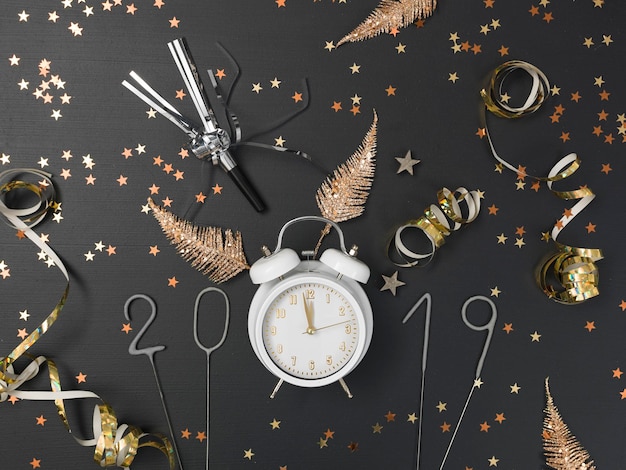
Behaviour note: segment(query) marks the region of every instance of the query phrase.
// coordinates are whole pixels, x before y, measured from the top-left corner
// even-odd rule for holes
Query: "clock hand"
[[[316,330],[316,329],[313,325],[313,314],[311,305],[307,302],[304,292],[302,295],[306,319],[307,321],[307,328],[305,332],[303,333],[309,334],[313,334]]]
[[[310,333],[309,332],[308,330],[302,334],[306,333],[312,334],[314,332],[324,329],[329,328],[340,325],[346,323],[350,322],[352,320],[346,320],[344,321],[328,325],[323,326],[318,328],[313,328],[313,331]]]

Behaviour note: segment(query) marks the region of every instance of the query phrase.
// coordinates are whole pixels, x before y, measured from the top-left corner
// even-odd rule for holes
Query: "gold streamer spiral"
[[[10,227],[20,231],[39,247],[62,273],[66,280],[66,286],[58,302],[41,324],[6,356],[0,358],[0,403],[5,401],[11,396],[27,400],[49,400],[54,401],[58,414],[66,429],[81,446],[95,446],[94,459],[101,467],[119,466],[125,468],[130,466],[139,448],[148,446],[157,448],[168,457],[170,469],[175,469],[173,446],[165,435],[145,433],[136,427],[118,423],[114,410],[97,395],[89,391],[62,391],[57,367],[54,361],[43,356],[34,357],[27,352],[50,328],[57,320],[66,301],[69,291],[69,275],[62,261],[50,246],[35,234],[32,228],[44,219],[51,210],[57,212],[61,210],[61,204],[57,202],[50,174],[36,169],[13,169],[0,173],[0,213]],[[94,398],[103,402],[95,406],[92,425],[94,435],[93,439],[83,439],[76,437],[70,425],[64,403],[65,399],[85,399]],[[20,390],[21,386],[38,375],[42,365],[47,365],[51,391],[28,391]],[[7,194],[19,190],[25,190],[34,194],[37,200],[32,206],[24,208],[14,208],[7,205]],[[21,356],[30,359],[30,363],[19,373],[15,372],[14,364]],[[14,178],[22,175],[39,178],[38,182],[34,183]]]
[[[579,200],[566,214],[556,222],[551,232],[551,238],[555,243],[557,251],[544,259],[537,268],[535,275],[536,282],[548,297],[560,303],[569,305],[579,303],[598,295],[599,272],[595,262],[603,258],[601,249],[575,247],[563,244],[557,241],[558,236],[565,226],[569,223],[595,198],[595,194],[586,186],[575,190],[560,191],[553,189],[553,184],[569,177],[580,168],[581,161],[574,152],[559,160],[545,177],[534,176],[523,173],[522,176],[528,176],[533,179],[546,182],[549,190],[558,197],[564,200]],[[508,61],[492,71],[487,80],[487,85],[480,92],[484,105],[481,116],[489,146],[494,157],[500,164],[520,175],[520,170],[498,155],[490,135],[487,123],[487,111],[499,117],[510,119],[521,118],[538,110],[548,96],[550,88],[548,78],[536,67],[524,61]],[[527,97],[523,105],[518,107],[509,106],[501,97],[506,95],[502,93],[505,80],[513,71],[522,70],[530,76],[532,81]],[[550,272],[562,287],[558,291],[549,280]]]
[[[408,221],[397,229],[388,249],[392,249],[402,258],[403,262],[397,262],[390,258],[398,267],[405,267],[424,266],[431,261],[435,253],[445,242],[445,238],[465,225],[473,221],[478,216],[480,209],[480,197],[477,191],[469,191],[463,187],[457,188],[454,192],[444,187],[437,192],[438,205],[432,204],[424,210],[424,214],[416,220]],[[402,239],[405,231],[413,228],[421,230],[427,237],[431,244],[431,251],[427,253],[418,253],[408,248]],[[463,215],[460,203],[465,203],[467,207],[467,215]]]

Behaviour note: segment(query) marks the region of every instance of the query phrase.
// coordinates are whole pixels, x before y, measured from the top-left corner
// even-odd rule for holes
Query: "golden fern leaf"
[[[332,174],[322,184],[316,193],[316,201],[322,216],[335,222],[340,222],[354,218],[362,214],[372,185],[375,169],[376,142],[378,117],[374,110],[373,121],[361,144],[348,160],[336,168]],[[326,223],[314,251],[317,253],[323,239],[330,231],[331,225]]]
[[[316,193],[316,202],[323,216],[335,222],[340,222],[354,218],[362,214],[372,184],[375,171],[376,139],[378,118],[374,110],[373,121],[361,144],[349,159],[334,170],[333,174],[324,181]]]
[[[180,218],[155,204],[152,198],[147,199],[155,218],[159,223],[166,236],[175,247],[178,253],[196,269],[209,277],[209,279],[218,284],[228,280],[249,267],[243,251],[242,237],[240,232],[233,232],[229,229],[222,233],[222,229],[218,227],[200,227]]]
[[[437,5],[437,0],[382,0],[376,9],[358,26],[351,32],[338,41],[337,47],[347,42],[355,42],[371,38],[383,33],[390,33],[394,28],[398,29],[408,26],[417,20],[431,16]]]
[[[543,426],[543,447],[548,467],[557,470],[594,470],[597,468],[593,464],[588,453],[571,433],[568,427],[564,422],[555,404],[549,389],[548,378],[546,378],[545,385],[547,401]]]

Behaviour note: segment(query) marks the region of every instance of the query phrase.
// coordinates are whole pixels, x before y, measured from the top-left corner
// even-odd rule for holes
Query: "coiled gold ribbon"
[[[473,221],[478,216],[480,209],[480,197],[478,191],[469,191],[463,187],[459,187],[453,192],[444,187],[437,192],[438,205],[431,204],[418,219],[409,221],[397,229],[389,248],[394,250],[405,262],[397,262],[390,257],[391,261],[398,266],[405,267],[424,266],[431,261],[435,253],[445,242],[445,238],[465,225]],[[426,253],[419,253],[409,249],[403,240],[403,234],[409,229],[419,229],[426,235],[431,245],[431,250]],[[467,207],[467,215],[463,215],[460,203],[465,203]]]
[[[548,78],[536,67],[524,61],[508,61],[492,71],[487,80],[487,85],[479,92],[485,104],[481,111],[485,134],[493,156],[499,163],[523,177],[528,176],[533,179],[546,182],[549,190],[558,197],[565,200],[579,200],[563,217],[556,222],[551,232],[551,238],[555,243],[557,252],[546,257],[537,268],[535,276],[537,283],[548,297],[562,304],[576,304],[598,295],[599,272],[595,262],[603,258],[601,249],[574,247],[557,242],[557,238],[565,226],[569,223],[595,198],[595,194],[586,186],[575,190],[561,191],[553,189],[553,183],[566,179],[579,169],[581,161],[575,153],[570,153],[558,161],[552,168],[546,177],[533,176],[515,167],[498,155],[490,135],[487,123],[487,111],[499,117],[514,119],[526,116],[538,110],[548,96],[550,88]],[[507,105],[506,93],[502,93],[504,82],[509,75],[518,70],[526,72],[531,78],[532,82],[525,102],[519,108]],[[551,271],[563,289],[557,290],[548,279]]]
[[[50,328],[57,320],[68,296],[70,283],[68,272],[61,260],[51,247],[35,234],[32,228],[44,219],[50,210],[61,211],[61,204],[56,201],[54,187],[50,178],[51,174],[35,169],[12,169],[0,173],[0,212],[9,226],[20,231],[42,250],[66,278],[66,286],[57,304],[41,324],[5,357],[0,357],[0,403],[5,401],[11,396],[28,400],[51,400],[55,403],[59,417],[68,431],[81,446],[95,446],[94,459],[101,467],[109,467],[114,465],[125,468],[130,466],[139,448],[147,446],[157,448],[168,457],[170,469],[175,469],[174,453],[170,441],[163,435],[145,433],[136,427],[123,424],[119,425],[113,409],[104,402],[95,406],[92,424],[94,437],[90,439],[81,439],[75,436],[69,422],[65,407],[64,400],[94,398],[102,401],[98,395],[89,391],[62,391],[57,367],[54,361],[43,356],[34,357],[27,352]],[[51,391],[28,391],[20,390],[21,386],[38,375],[40,368],[44,363],[47,367]],[[8,193],[14,192],[15,199],[19,199],[20,194],[15,194],[24,190],[35,195],[36,202],[29,207],[21,208],[9,207],[6,202]],[[30,362],[21,373],[16,373],[13,363],[21,357],[29,358]],[[22,175],[41,179],[36,183],[14,178]]]

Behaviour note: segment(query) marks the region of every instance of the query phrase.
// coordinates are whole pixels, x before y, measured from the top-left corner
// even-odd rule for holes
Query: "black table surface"
[[[131,295],[144,294],[155,300],[157,314],[139,346],[165,345],[154,358],[183,468],[204,468],[207,437],[210,443],[210,464],[213,469],[415,469],[424,337],[424,309],[403,325],[402,318],[425,292],[432,296],[432,315],[423,401],[421,469],[439,468],[470,392],[486,335],[464,326],[460,307],[473,295],[492,299],[499,313],[481,374],[482,386],[474,389],[445,464],[445,469],[546,469],[542,445],[546,377],[565,423],[601,469],[625,468],[624,423],[626,354],[623,347],[626,302],[620,182],[625,170],[625,2],[617,0],[469,1],[440,3],[431,18],[391,33],[336,48],[337,41],[375,10],[377,0],[213,0],[209,2],[177,0],[3,0],[0,10],[0,171],[22,168],[49,171],[62,207],[62,219],[49,216],[33,229],[63,261],[70,278],[69,297],[57,321],[28,352],[55,360],[63,389],[92,391],[113,407],[120,423],[132,424],[149,433],[170,433],[148,357],[129,355],[128,347],[147,320],[147,304],[137,306],[129,326],[122,306]],[[341,223],[347,243],[359,245],[359,256],[372,270],[366,288],[374,313],[374,335],[366,357],[345,379],[354,396],[350,400],[337,383],[313,389],[284,385],[273,400],[268,397],[277,381],[255,357],[247,333],[248,307],[256,289],[246,271],[221,285],[232,303],[227,341],[211,357],[208,382],[205,353],[194,344],[192,326],[195,295],[213,283],[179,256],[145,206],[148,197],[192,224],[240,230],[249,264],[261,258],[261,245],[274,246],[280,226],[294,217],[319,214],[314,194],[328,174],[356,151],[376,111],[378,118],[376,175],[362,216]],[[491,71],[508,60],[523,60],[539,68],[550,80],[550,92],[540,110],[517,121],[488,116],[489,130],[500,157],[541,177],[562,157],[575,151],[581,168],[558,189],[591,188],[597,197],[563,231],[558,240],[569,245],[601,248],[599,296],[576,305],[563,305],[548,298],[536,284],[533,270],[554,246],[541,238],[574,202],[556,198],[544,183],[497,167],[484,133],[479,92]],[[231,90],[229,108],[238,118],[245,140],[300,150],[311,158],[254,146],[237,146],[234,156],[268,206],[256,213],[222,169],[183,154],[186,136],[120,84],[134,70],[186,115],[196,114],[166,43],[184,36],[206,84],[206,68],[217,72],[221,88]],[[1,357],[10,353],[54,308],[66,284],[60,271],[37,254],[41,249],[7,224],[0,232]],[[80,447],[60,422],[53,402],[23,399],[0,402],[2,469],[96,469],[93,446]],[[386,246],[396,227],[423,214],[442,188],[480,190],[482,207],[477,219],[450,235],[427,267],[399,268],[387,257]],[[96,399],[65,400],[74,437],[92,437],[91,418]],[[167,468],[165,456],[152,448],[140,448],[132,469]],[[317,240],[318,227],[308,225],[285,240],[295,249],[311,248]],[[202,325],[209,340],[220,333],[222,307],[214,297],[216,315]],[[20,390],[50,390],[46,367]],[[398,159],[408,152],[420,163],[400,173]],[[396,272],[401,284],[393,294],[383,280]],[[207,394],[210,398],[210,427],[205,426]],[[29,362],[24,357],[14,364],[18,372]],[[328,236],[324,246],[333,247],[338,239]],[[519,93],[529,82],[521,73]]]

